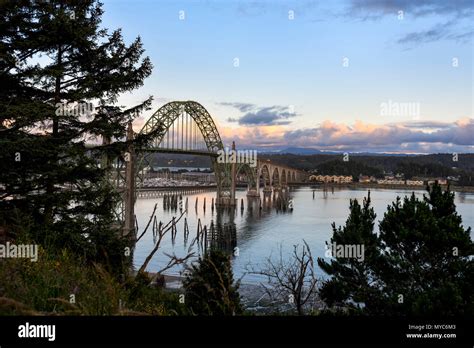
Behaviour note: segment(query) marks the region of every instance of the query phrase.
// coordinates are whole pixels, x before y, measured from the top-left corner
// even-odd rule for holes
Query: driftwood
[[[183,217],[186,212],[187,211],[183,211],[183,212],[177,220],[173,220],[169,222],[166,226],[158,229],[158,239],[155,245],[155,246],[151,252],[147,257],[145,260],[144,264],[142,265],[138,271],[138,274],[143,273],[151,260],[159,248],[160,245],[162,240],[166,234],[168,232],[173,228],[175,228],[175,224],[168,226],[171,222],[175,221],[175,223],[179,222],[179,220]]]
[[[314,261],[308,244],[303,240],[304,244],[300,253],[298,246],[294,245],[292,259],[288,261],[284,261],[281,248],[279,259],[274,261],[268,258],[265,269],[258,271],[250,270],[250,274],[256,274],[266,276],[268,280],[268,285],[261,284],[264,289],[270,298],[285,299],[291,296],[293,300],[293,304],[296,308],[299,315],[303,314],[305,304],[316,294],[318,281],[315,274]]]
[[[154,207],[154,209],[146,226],[144,230],[140,236],[138,237],[137,242],[141,239],[146,232],[155,215],[155,214],[157,207],[157,202]]]

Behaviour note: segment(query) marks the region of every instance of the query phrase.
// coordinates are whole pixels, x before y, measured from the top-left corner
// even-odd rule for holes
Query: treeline
[[[212,162],[210,157],[204,156],[178,154],[156,153],[150,156],[150,163],[152,166],[165,167],[187,167],[208,168],[212,168]]]
[[[333,154],[327,155],[323,154],[307,155],[283,154],[276,155],[262,155],[260,158],[270,159],[272,161],[304,170],[324,175],[352,175],[355,179],[359,174],[380,177],[385,173],[403,173],[406,179],[410,179],[414,177],[441,177],[445,178],[449,176],[459,178],[458,184],[466,186],[474,185],[474,154],[460,154],[456,156],[452,154],[438,154],[409,156],[375,155],[363,155],[349,154],[344,162],[344,154]]]
[[[348,161],[346,162],[340,159],[336,159],[330,161],[321,163],[317,167],[317,173],[323,175],[339,175],[352,176],[355,181],[360,174],[373,176],[378,177],[383,177],[383,170],[377,167],[373,167],[369,166],[362,162],[358,161]]]

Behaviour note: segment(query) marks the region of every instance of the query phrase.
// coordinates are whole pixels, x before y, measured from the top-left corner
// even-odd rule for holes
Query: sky
[[[126,106],[134,105],[150,95],[154,96],[153,107],[134,122],[137,132],[152,113],[165,103],[176,100],[193,100],[203,105],[214,119],[224,143],[228,144],[235,140],[238,147],[272,150],[293,147],[313,148],[323,151],[409,153],[455,153],[474,152],[473,71],[474,0],[422,0],[248,1],[188,0],[184,1],[128,0],[103,0],[103,26],[111,31],[120,27],[127,43],[140,36],[155,69],[142,88],[121,96],[120,103]]]

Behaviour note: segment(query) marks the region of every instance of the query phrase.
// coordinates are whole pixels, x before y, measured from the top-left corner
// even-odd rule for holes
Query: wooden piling
[[[157,220],[155,215],[154,217],[153,223],[152,227],[153,237],[156,238],[157,230],[156,232],[157,226]]]
[[[184,234],[183,232],[184,238],[184,245],[186,246],[188,238],[189,232],[189,228],[186,217],[184,220]]]
[[[173,217],[172,220],[172,226],[171,233],[172,245],[174,246],[177,233],[177,230],[175,217]]]
[[[201,221],[199,217],[198,220],[197,229],[197,233],[196,238],[198,242],[199,240],[199,239],[202,227],[201,225]]]

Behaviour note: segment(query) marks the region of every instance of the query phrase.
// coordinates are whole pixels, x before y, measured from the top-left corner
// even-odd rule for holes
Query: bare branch
[[[146,232],[149,226],[152,221],[156,211],[157,207],[157,202],[154,207],[154,209],[146,226],[142,234],[137,238],[137,242],[141,239]]]
[[[288,296],[292,296],[294,304],[299,315],[303,314],[303,307],[316,292],[317,288],[317,280],[314,269],[314,261],[308,244],[305,241],[301,251],[296,244],[293,248],[292,259],[288,261],[283,259],[281,248],[278,260],[267,259],[266,267],[262,270],[249,272],[252,273],[262,275],[267,277],[269,286],[264,286],[264,289],[271,299],[278,296],[282,300],[287,300]]]
[[[143,273],[148,265],[152,258],[159,248],[162,240],[168,231],[170,231],[173,226],[173,225],[170,226],[166,228],[169,224],[169,222],[167,225],[158,231],[158,239],[155,245],[155,246],[151,252],[146,258],[144,263],[140,268],[138,272],[139,273]],[[184,215],[187,211],[185,209],[177,220],[174,220],[176,224]]]

